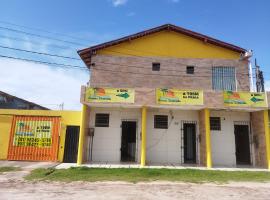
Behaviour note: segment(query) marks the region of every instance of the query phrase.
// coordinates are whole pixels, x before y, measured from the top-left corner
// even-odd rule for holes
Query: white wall
[[[181,120],[192,121],[197,121],[197,131],[198,129],[198,111],[172,111],[170,114],[169,110],[163,109],[148,109],[147,116],[147,151],[146,160],[147,164],[181,164],[181,140]],[[92,108],[90,112],[90,126],[95,128],[95,133],[93,143],[93,154],[92,158],[94,162],[102,162],[119,163],[121,156],[120,152],[121,144],[121,121],[127,119],[137,121],[137,146],[136,159],[139,164],[140,160],[140,150],[141,140],[140,136],[141,132],[141,109],[97,108]],[[110,113],[110,122],[109,127],[96,127],[95,126],[95,113]],[[169,129],[154,129],[154,115],[164,115],[168,115],[169,123]]]
[[[146,159],[148,164],[181,164],[181,120],[190,121],[197,121],[197,127],[198,125],[198,111],[176,111],[176,110],[169,112],[169,110],[157,109],[159,110],[149,110],[147,118],[147,155]],[[168,119],[169,127],[168,129],[154,129],[154,115],[168,115]],[[172,118],[173,115],[173,120]]]
[[[95,128],[95,132],[93,141],[92,160],[95,162],[104,162],[119,163],[121,158],[121,154],[120,150],[121,146],[121,124],[122,120],[137,120],[137,135],[139,136],[140,125],[141,123],[140,119],[141,113],[140,109],[130,109],[96,108],[91,108],[90,113],[90,126]],[[110,114],[109,127],[95,127],[95,114],[97,113],[106,113]],[[137,160],[137,153],[136,158]]]
[[[147,116],[147,149],[146,160],[147,164],[179,164],[183,163],[183,157],[181,149],[181,125],[182,121],[197,121],[197,136],[198,134],[198,111],[189,111],[175,110],[170,112],[166,109],[148,109]],[[121,124],[122,120],[137,120],[137,144],[136,159],[139,164],[140,160],[140,146],[141,140],[140,136],[141,130],[141,109],[98,108],[92,108],[90,112],[90,127],[94,127],[96,113],[110,113],[110,122],[109,127],[95,127],[95,132],[93,144],[93,162],[102,162],[119,163],[121,156],[120,152],[121,144]],[[211,131],[212,157],[214,166],[236,166],[235,150],[234,127],[234,121],[249,121],[249,113],[239,112],[211,111],[211,116],[221,117],[221,131]],[[169,125],[169,129],[154,129],[154,115],[164,115],[168,115]],[[199,159],[199,149],[197,149],[197,156]]]
[[[237,112],[215,111],[211,111],[210,117],[221,117],[221,131],[211,131],[212,158],[213,164],[215,166],[230,166],[228,167],[236,166],[235,145],[234,126],[234,122],[237,121],[245,121],[249,122],[250,118],[250,117],[249,113],[245,112]]]

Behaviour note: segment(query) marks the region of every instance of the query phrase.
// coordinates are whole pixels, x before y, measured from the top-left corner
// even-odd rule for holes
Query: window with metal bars
[[[186,74],[194,74],[194,66],[186,66]]]
[[[220,117],[210,117],[210,130],[214,130],[219,131],[221,130],[221,121]]]
[[[109,114],[97,113],[95,117],[95,127],[109,127]]]
[[[235,71],[235,67],[228,67],[218,66],[216,67],[212,67],[212,89],[215,90],[224,90],[235,91],[236,89],[236,84]]]
[[[152,63],[152,71],[160,71],[160,63]]]
[[[155,115],[154,118],[154,128],[157,129],[168,129],[168,116],[166,115]]]

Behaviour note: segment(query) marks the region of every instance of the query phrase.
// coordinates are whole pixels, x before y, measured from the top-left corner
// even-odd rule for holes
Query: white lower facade
[[[250,113],[246,112],[235,112],[215,111],[211,111],[211,116],[216,117],[221,117],[221,130],[219,131],[211,131],[211,135],[212,157],[212,161],[214,166],[225,166],[229,167],[236,166],[236,148],[234,130],[234,125],[241,124],[248,125],[250,130]],[[252,143],[251,131],[249,131],[250,150],[251,162],[252,164],[254,159],[252,157],[252,148],[251,141]]]
[[[151,165],[169,165],[181,165],[186,163],[186,154],[191,154],[195,156],[193,164],[197,165],[201,165],[200,156],[200,144],[199,121],[199,110],[179,110],[157,109],[147,109],[147,129],[146,133],[147,137],[146,144],[146,164]],[[89,127],[95,129],[92,143],[88,136],[87,139],[87,146],[86,160],[87,162],[104,163],[121,163],[122,159],[121,155],[122,137],[122,121],[131,121],[136,122],[136,142],[133,146],[133,151],[135,155],[134,163],[140,163],[141,129],[141,109],[137,108],[98,108],[92,107],[90,111]],[[234,125],[238,123],[250,125],[250,112],[211,111],[210,117],[221,117],[221,131],[211,131],[212,160],[214,166],[223,166],[232,167],[236,166],[235,141],[234,130]],[[185,154],[184,128],[185,124],[194,124],[195,128],[194,148],[190,152]],[[154,115],[168,115],[168,129],[158,129],[154,128]],[[109,127],[95,127],[95,116],[99,113],[109,114]],[[252,144],[250,149],[251,161],[251,165],[252,163]]]

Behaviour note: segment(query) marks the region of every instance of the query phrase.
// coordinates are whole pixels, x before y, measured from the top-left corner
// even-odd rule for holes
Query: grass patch
[[[66,182],[77,181],[87,181],[91,182],[102,181],[124,181],[136,183],[137,182],[162,181],[175,181],[188,182],[199,183],[208,182],[225,183],[230,181],[255,182],[266,182],[270,181],[270,172],[255,172],[233,171],[221,171],[207,170],[185,169],[127,169],[123,168],[115,169],[98,168],[76,167],[78,168],[60,169],[36,169],[31,172],[27,177],[26,175],[26,180],[37,180],[62,181]]]
[[[19,167],[0,167],[0,174],[4,172],[17,171],[21,170],[20,169]]]

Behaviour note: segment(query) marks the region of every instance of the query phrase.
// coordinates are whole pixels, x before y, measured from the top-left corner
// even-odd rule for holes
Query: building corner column
[[[266,147],[265,151],[266,150],[267,167],[270,171],[270,137],[269,133],[270,135],[269,130],[269,119],[268,110],[264,110],[264,121],[265,137],[265,143]]]
[[[147,115],[147,109],[146,107],[142,107],[142,117],[141,121],[142,119],[141,126],[141,161],[140,166],[143,167],[145,166],[146,160],[146,137]]]
[[[210,113],[209,109],[205,109],[204,111],[205,123],[205,132],[206,136],[205,134],[206,154],[206,167],[208,168],[212,168],[212,162],[211,141],[210,124]]]
[[[81,116],[80,129],[79,138],[78,153],[77,160],[77,164],[79,167],[82,163],[83,159],[83,153],[84,141],[86,126],[87,107],[87,105],[83,104],[82,107]]]

